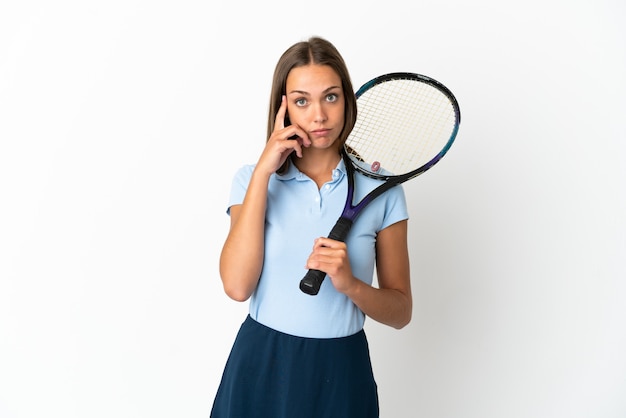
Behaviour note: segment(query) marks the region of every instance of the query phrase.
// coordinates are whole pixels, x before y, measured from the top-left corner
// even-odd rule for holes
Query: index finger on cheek
[[[284,94],[281,98],[281,104],[276,114],[275,121],[276,128],[277,128],[281,129],[285,127],[284,123],[286,112],[286,97]]]

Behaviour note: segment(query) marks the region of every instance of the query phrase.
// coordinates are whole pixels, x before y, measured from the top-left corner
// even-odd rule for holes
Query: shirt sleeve
[[[402,185],[399,185],[387,191],[388,196],[386,200],[384,219],[381,225],[381,230],[400,221],[405,220],[409,218],[405,194]]]
[[[251,178],[252,173],[254,169],[254,165],[245,165],[237,170],[232,180],[230,195],[226,212],[230,215],[230,209],[233,205],[237,205],[242,204]]]

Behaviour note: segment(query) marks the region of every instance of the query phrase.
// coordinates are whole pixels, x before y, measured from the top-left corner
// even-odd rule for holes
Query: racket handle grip
[[[325,272],[318,270],[312,269],[311,268],[300,282],[300,290],[305,293],[311,295],[317,295],[326,276]],[[331,239],[344,242],[349,231],[352,225],[353,221],[344,217],[340,217],[328,236]]]
[[[322,283],[325,278],[326,274],[325,272],[319,270],[311,269],[306,274],[300,282],[300,290],[305,293],[311,295],[317,295],[320,289]]]

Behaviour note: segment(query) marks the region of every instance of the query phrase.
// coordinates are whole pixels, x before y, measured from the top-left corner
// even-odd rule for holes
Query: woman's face
[[[345,99],[340,77],[330,66],[324,65],[311,64],[306,66],[293,68],[289,73],[286,82],[287,111],[291,124],[295,124],[305,131],[312,142],[311,147],[316,148],[329,148],[333,146],[340,134],[344,126],[344,115]]]

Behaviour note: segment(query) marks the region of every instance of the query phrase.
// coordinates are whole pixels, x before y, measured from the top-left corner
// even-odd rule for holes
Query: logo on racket
[[[380,166],[380,162],[376,161],[374,161],[371,165],[371,171],[374,172],[374,173],[379,171],[381,164]]]

